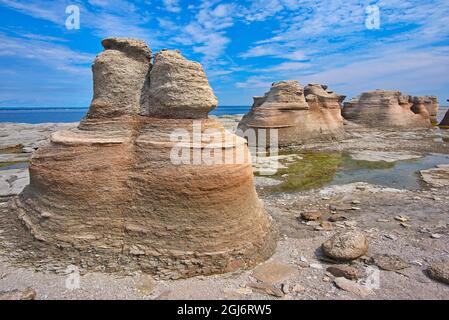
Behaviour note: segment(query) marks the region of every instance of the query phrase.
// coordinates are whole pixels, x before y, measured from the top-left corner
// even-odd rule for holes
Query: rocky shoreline
[[[137,271],[110,273],[99,270],[93,271],[91,266],[78,263],[81,269],[80,290],[67,290],[67,266],[79,261],[61,257],[55,260],[48,259],[45,249],[36,244],[10,209],[10,202],[27,183],[27,168],[10,168],[26,161],[31,155],[30,151],[44,141],[46,136],[55,131],[74,127],[78,124],[46,124],[38,125],[0,124],[1,157],[6,165],[0,170],[2,201],[0,205],[0,291],[22,290],[31,287],[36,291],[36,299],[265,299],[449,299],[449,288],[444,282],[444,270],[438,269],[438,263],[449,259],[449,217],[447,213],[449,190],[447,167],[441,166],[419,178],[421,187],[417,190],[399,189],[363,182],[334,185],[324,181],[323,185],[280,192],[272,187],[290,182],[298,173],[292,169],[298,161],[307,161],[305,154],[351,153],[356,161],[366,161],[372,165],[366,170],[389,170],[385,162],[394,164],[417,160],[429,154],[449,155],[449,132],[435,128],[426,130],[402,131],[368,129],[345,121],[345,130],[350,134],[340,142],[322,142],[305,146],[292,147],[288,152],[298,157],[279,158],[286,168],[282,176],[269,177],[255,176],[256,189],[267,211],[275,221],[281,237],[274,255],[266,262],[253,269],[220,275],[202,276],[181,280],[158,280]],[[343,263],[332,261],[321,250],[321,245],[338,232],[346,232],[359,229],[366,237],[369,244],[368,252],[357,260]],[[379,267],[379,286],[369,290],[364,284],[369,278],[369,267]],[[225,116],[216,119],[228,130],[235,130],[241,116]],[[328,158],[319,158],[319,165],[332,163]],[[344,279],[344,274],[357,280]],[[375,169],[380,162],[383,169]]]

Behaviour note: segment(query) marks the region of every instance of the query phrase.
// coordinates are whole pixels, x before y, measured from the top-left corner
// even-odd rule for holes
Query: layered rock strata
[[[366,92],[359,96],[344,104],[342,113],[344,118],[353,122],[371,127],[390,128],[404,128],[408,129],[427,128],[431,126],[430,116],[425,105],[425,99],[421,97],[415,97],[413,100],[409,95],[404,95],[399,91],[373,90],[375,91]]]
[[[423,103],[429,115],[430,120],[432,124],[437,124],[438,122],[437,116],[438,118],[439,105],[438,98],[435,96],[422,96],[423,100],[424,99]]]
[[[150,49],[141,41],[125,39],[108,39],[103,41],[105,51],[98,56],[93,64],[94,80],[94,99],[86,117],[77,129],[53,133],[49,142],[33,155],[30,168],[31,183],[15,202],[20,217],[35,238],[61,250],[78,250],[84,261],[100,256],[107,265],[112,259],[116,270],[121,270],[120,261],[162,278],[176,278],[225,272],[252,266],[268,258],[275,248],[275,233],[271,219],[266,213],[255,191],[250,157],[244,140],[230,133],[214,120],[207,118],[207,113],[218,104],[200,64],[186,60],[178,51],[164,51],[157,53],[152,66]]]
[[[278,145],[283,146],[304,144],[309,142],[323,140],[336,140],[340,139],[344,136],[343,119],[341,116],[341,103],[346,97],[327,91],[327,87],[317,84],[310,84],[304,88],[300,85],[298,81],[282,81],[273,84],[270,90],[262,97],[254,97],[254,103],[251,109],[242,119],[238,128],[245,133],[249,129],[253,130],[257,133],[261,130],[267,130],[274,129],[278,130]]]

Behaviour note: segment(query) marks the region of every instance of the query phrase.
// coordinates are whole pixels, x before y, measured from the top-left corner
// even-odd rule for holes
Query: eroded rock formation
[[[164,51],[157,53],[152,66],[150,49],[141,41],[125,39],[107,39],[102,42],[106,50],[94,61],[94,98],[88,114],[77,129],[57,132],[52,135],[49,142],[33,155],[30,168],[31,183],[14,203],[20,217],[36,239],[67,251],[77,250],[88,265],[94,265],[100,260],[106,269],[121,270],[120,262],[163,278],[175,278],[224,272],[251,266],[268,258],[274,250],[275,238],[271,218],[266,214],[254,188],[251,163],[244,140],[226,131],[215,120],[207,118],[207,113],[218,104],[200,64],[186,60],[178,51]],[[244,155],[242,162],[232,161],[238,152]],[[205,155],[210,155],[208,164],[204,161]]]
[[[449,110],[448,110],[445,115],[443,119],[440,123],[440,127],[447,128],[449,128]]]
[[[414,97],[423,99],[422,103],[423,103],[429,115],[430,120],[432,124],[437,124],[438,120],[437,119],[439,107],[438,98],[435,96],[424,96],[420,97]],[[414,105],[411,110],[414,111]]]
[[[327,91],[327,87],[317,84],[310,84],[304,88],[300,85],[298,81],[282,81],[273,84],[270,90],[262,97],[254,97],[254,103],[250,111],[244,116],[239,124],[239,129],[245,131],[249,129],[253,129],[257,132],[261,129],[269,130],[270,129],[278,129],[278,142],[280,146],[305,144],[304,143],[320,140],[336,140],[341,139],[344,135],[343,120],[341,116],[341,103],[346,97]]]
[[[343,112],[343,117],[348,120],[371,127],[404,128],[410,129],[421,128],[426,128],[431,126],[430,116],[425,104],[425,99],[421,97],[412,98],[408,95],[404,95],[399,91],[373,90],[375,91],[366,92],[359,96],[344,104]]]

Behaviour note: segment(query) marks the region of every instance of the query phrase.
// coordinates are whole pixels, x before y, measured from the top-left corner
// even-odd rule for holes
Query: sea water
[[[7,108],[1,107],[0,110],[0,122],[29,123],[29,124],[48,123],[74,122],[78,122],[86,115],[88,108]],[[218,116],[225,115],[245,114],[250,108],[249,106],[219,106],[209,114]]]

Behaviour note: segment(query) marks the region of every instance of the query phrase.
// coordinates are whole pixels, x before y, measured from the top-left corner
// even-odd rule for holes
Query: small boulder
[[[429,277],[437,281],[447,284],[449,284],[449,261],[445,261],[447,262],[440,262],[434,263],[429,266],[427,270],[427,275],[428,273]]]
[[[383,270],[390,271],[395,271],[404,269],[409,267],[410,265],[398,256],[394,255],[384,254],[380,255],[373,256],[374,264]]]
[[[338,233],[325,242],[323,243],[322,247],[324,254],[333,259],[340,260],[352,260],[356,259],[365,254],[368,250],[368,240],[364,234],[358,231],[352,230],[354,231],[349,231]]]
[[[361,278],[362,277],[361,272],[357,269],[353,267],[346,265],[335,265],[331,266],[326,269],[329,273],[338,278],[343,277],[350,280],[356,280]]]
[[[301,217],[303,220],[310,221],[315,221],[320,220],[322,216],[321,213],[317,212],[303,212],[301,213]]]

